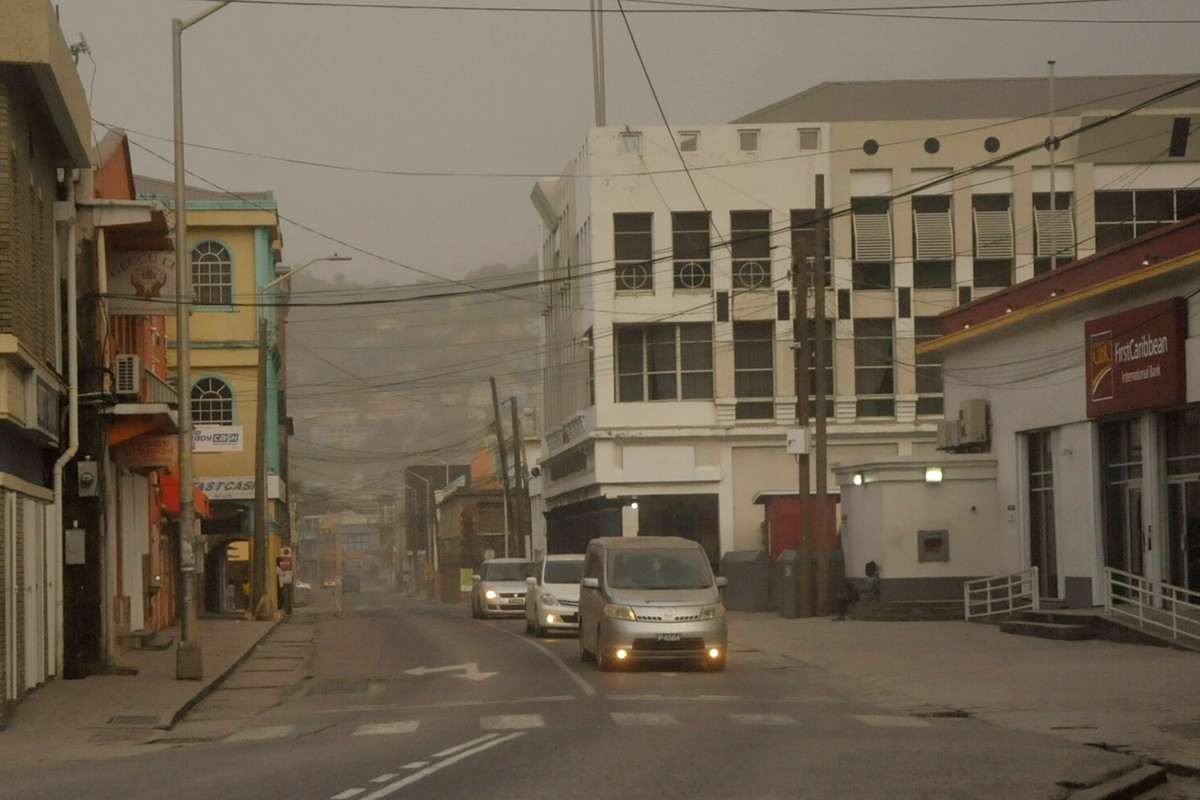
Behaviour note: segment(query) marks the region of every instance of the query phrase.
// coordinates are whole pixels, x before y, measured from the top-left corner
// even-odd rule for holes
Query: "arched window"
[[[192,267],[192,283],[196,303],[201,306],[224,305],[232,305],[232,260],[229,251],[222,245],[214,241],[203,241],[196,245],[191,251]]]
[[[208,377],[197,381],[193,387],[191,395],[193,424],[222,425],[232,425],[234,421],[232,391],[226,382],[218,378]]]

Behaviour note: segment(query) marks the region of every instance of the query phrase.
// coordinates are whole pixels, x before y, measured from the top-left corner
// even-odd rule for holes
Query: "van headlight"
[[[637,617],[632,607],[623,605],[605,604],[603,611],[604,615],[610,618],[624,620],[631,620],[635,621]]]
[[[542,596],[542,600],[544,604],[555,606],[560,605],[559,601],[552,595],[548,593],[544,593]]]
[[[718,618],[722,616],[725,610],[722,603],[708,605],[702,606],[699,613],[699,619],[706,620]]]

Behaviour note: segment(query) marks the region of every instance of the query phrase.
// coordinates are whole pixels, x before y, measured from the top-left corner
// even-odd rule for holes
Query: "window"
[[[685,290],[711,289],[711,275],[710,217],[708,211],[699,212],[672,212],[674,275],[674,288]]]
[[[588,397],[588,407],[594,406],[596,402],[595,385],[596,384],[595,375],[596,370],[595,359],[594,332],[593,328],[589,328],[585,331],[584,338],[584,343],[588,365],[587,389]]]
[[[817,278],[815,264],[817,217],[816,210],[791,210],[791,240],[793,269],[798,269],[804,264],[808,270],[808,287],[815,287]],[[827,217],[823,229],[823,248],[825,269],[824,274],[824,287],[829,288],[832,284],[830,225]]]
[[[713,359],[712,326],[707,323],[666,324],[615,326],[617,369],[617,402],[632,402],[666,400],[709,399],[713,398]]]
[[[232,261],[229,251],[222,245],[213,241],[202,241],[191,250],[193,291],[196,304],[203,306],[232,305]]]
[[[916,410],[917,415],[942,415],[944,410],[942,367],[942,357],[940,353],[916,354],[916,364],[915,371],[917,399]],[[914,322],[914,344],[919,345],[941,337],[941,327],[936,317],[915,317]]]
[[[634,154],[641,153],[641,134],[638,132],[624,132],[619,134],[620,146],[621,153]]]
[[[1054,197],[1054,209],[1051,211],[1051,196],[1049,192],[1033,194],[1035,249],[1034,274],[1041,274],[1075,260],[1075,232],[1072,213],[1072,194],[1068,192],[1055,192]]]
[[[824,353],[824,363],[826,406],[825,404],[826,419],[836,416],[835,402],[835,390],[834,349],[835,328],[833,320],[826,319],[825,324]],[[809,349],[808,376],[809,398],[809,418],[815,418],[816,412],[816,351],[816,319],[807,319]]]
[[[883,417],[894,416],[894,355],[893,322],[892,318],[861,318],[854,321],[855,344],[855,387],[857,398],[857,415],[861,417]]]
[[[1000,194],[980,194],[972,196],[974,226],[974,255],[973,278],[975,287],[1003,287],[1011,285],[1014,253],[1014,236],[1011,212],[1011,196]]]
[[[1095,191],[1096,249],[1100,250],[1145,234],[1155,229],[1200,213],[1200,190],[1192,189],[1167,190],[1118,191]]]
[[[798,146],[800,150],[820,150],[820,129],[816,128],[802,128],[798,130]]]
[[[774,323],[767,321],[733,322],[734,348],[734,375],[737,419],[772,419],[774,415]]]
[[[946,195],[920,195],[912,197],[914,244],[913,288],[951,288],[953,280],[954,244],[950,197]]]
[[[739,143],[739,149],[743,152],[753,152],[759,150],[759,145],[760,131],[756,129],[744,129],[738,131]]]
[[[732,211],[730,217],[733,288],[748,290],[770,288],[771,280],[770,245],[770,211]]]
[[[698,149],[699,132],[693,131],[685,131],[679,133],[678,143],[681,152],[696,152]]]
[[[892,287],[892,269],[893,249],[890,219],[890,199],[885,197],[860,197],[851,199],[852,211],[853,243],[852,285],[853,289],[883,289]]]
[[[366,533],[343,533],[341,536],[342,541],[341,543],[343,552],[358,553],[362,553],[368,551],[369,541],[369,535]]]
[[[651,226],[653,216],[649,213],[614,213],[614,244],[616,287],[617,291],[653,291],[653,260]]]
[[[230,425],[234,424],[232,391],[226,382],[218,378],[209,377],[197,381],[192,388],[191,399],[193,424],[222,425]]]

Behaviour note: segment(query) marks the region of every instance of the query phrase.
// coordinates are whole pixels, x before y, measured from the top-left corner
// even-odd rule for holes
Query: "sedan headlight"
[[[704,620],[719,618],[724,614],[725,609],[722,603],[708,605],[702,606],[699,613],[699,619]]]
[[[636,620],[637,616],[632,607],[621,605],[605,604],[603,612],[609,618],[624,620]]]
[[[485,598],[489,600],[493,600],[497,598],[499,594],[493,589],[487,589],[484,593]]]

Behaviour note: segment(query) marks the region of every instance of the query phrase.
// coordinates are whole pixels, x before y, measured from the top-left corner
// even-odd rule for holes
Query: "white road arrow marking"
[[[478,668],[476,661],[463,664],[438,667],[420,667],[408,670],[406,674],[421,676],[429,674],[446,672],[463,671],[463,674],[453,676],[462,679],[478,681],[495,676],[499,672],[481,672]]]

